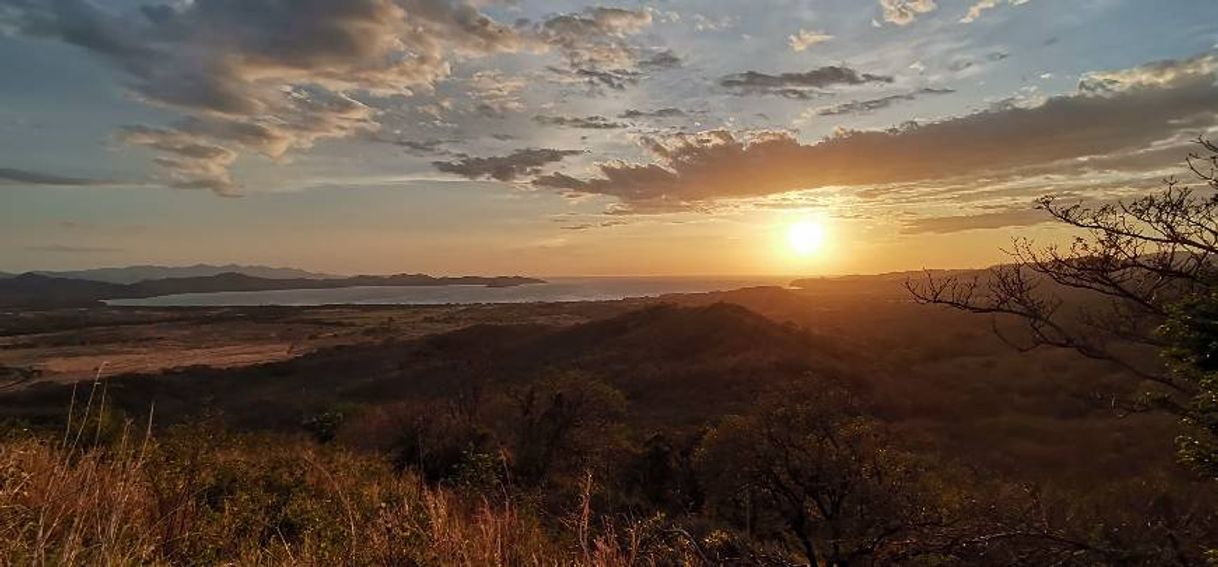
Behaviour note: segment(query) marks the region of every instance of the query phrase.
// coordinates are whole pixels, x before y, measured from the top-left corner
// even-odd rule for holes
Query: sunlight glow
[[[822,222],[814,220],[801,220],[790,225],[787,230],[787,243],[791,252],[800,257],[810,256],[817,253],[823,249],[826,243],[828,235],[825,226]]]

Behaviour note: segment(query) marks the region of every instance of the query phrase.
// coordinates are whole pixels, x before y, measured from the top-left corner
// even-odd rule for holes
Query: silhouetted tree
[[[345,444],[386,453],[397,470],[415,470],[420,477],[430,482],[450,481],[466,472],[471,458],[478,459],[485,455],[498,455],[498,448],[490,431],[482,424],[469,421],[455,411],[436,411],[444,406],[434,400],[420,400],[384,405],[368,409],[345,421],[335,437]]]
[[[837,566],[891,560],[907,551],[913,532],[930,522],[929,509],[919,503],[920,492],[914,485],[918,473],[907,458],[886,446],[877,425],[858,410],[848,393],[834,387],[789,389],[759,404],[753,412],[728,418],[708,434],[699,462],[711,512],[728,517],[754,537],[792,541],[811,565]]]
[[[1218,525],[1212,513],[1214,502],[1213,491],[1197,483],[1185,487],[1158,477],[1148,477],[1104,486],[1081,492],[987,480],[970,486],[977,499],[966,518],[938,534],[943,552],[937,564],[990,565],[1050,565],[1073,566],[1115,565],[1207,565],[1207,546],[1214,538]]]
[[[1216,335],[1214,300],[1218,282],[1218,192],[1218,146],[1204,139],[1197,141],[1203,151],[1188,156],[1187,167],[1197,182],[1193,187],[1168,178],[1162,190],[1136,199],[1096,205],[1068,204],[1055,197],[1043,197],[1037,207],[1079,233],[1068,246],[1039,246],[1027,239],[1016,240],[1011,253],[1015,263],[994,268],[983,274],[966,278],[928,274],[923,282],[906,282],[916,300],[977,313],[1013,316],[1025,322],[1028,332],[1024,340],[1005,339],[1022,350],[1046,346],[1072,349],[1085,356],[1114,362],[1147,381],[1146,397],[1125,406],[1131,409],[1164,408],[1178,414],[1194,431],[1184,442],[1186,458],[1213,473],[1218,454],[1215,383],[1209,361]],[[1168,365],[1145,355],[1146,351],[1170,354]]]
[[[579,376],[565,376],[533,384],[510,394],[514,407],[514,422],[515,437],[512,445],[513,467],[519,479],[529,484],[541,481],[561,464],[573,465],[576,469],[587,466],[591,455],[612,445],[612,426],[620,420],[625,407],[625,400],[622,394],[607,384]]]
[[[1212,291],[1207,295],[1201,295],[1175,305],[1169,314],[1168,319],[1160,331],[1160,335],[1170,342],[1166,355],[1172,375],[1197,386],[1197,393],[1190,402],[1183,419],[1189,431],[1178,439],[1179,452],[1183,461],[1210,478],[1218,479],[1218,291]]]
[[[690,434],[682,434],[677,432],[655,433],[647,437],[638,451],[627,465],[623,481],[625,488],[635,490],[650,505],[673,514],[681,514],[696,510],[702,503],[702,493],[696,477],[695,457],[702,440],[703,430]]]

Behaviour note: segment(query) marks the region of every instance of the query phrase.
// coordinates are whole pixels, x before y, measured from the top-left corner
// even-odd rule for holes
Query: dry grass
[[[593,530],[587,503],[573,514],[578,533],[563,536],[564,529],[544,530],[538,515],[518,503],[423,485],[415,475],[396,473],[378,459],[294,438],[228,435],[206,426],[170,431],[157,440],[129,422],[118,424],[100,402],[105,386],[96,382],[82,412],[78,411],[60,439],[12,436],[0,443],[0,564],[33,565],[118,565],[205,564],[260,565],[626,565],[656,562],[643,559],[634,530],[620,544],[612,529]]]
[[[413,479],[386,474],[370,482],[361,475],[327,470],[343,461],[304,452],[297,462],[304,474],[280,484],[281,492],[268,495],[265,481],[237,489],[219,502],[210,502],[206,483],[151,477],[161,465],[156,448],[124,446],[75,454],[45,441],[25,440],[0,445],[0,556],[13,563],[31,565],[208,563],[325,565],[338,564],[532,565],[562,563],[563,551],[544,538],[536,524],[520,516],[510,506],[468,505],[448,491],[420,488]],[[216,469],[187,471],[199,480],[216,474]],[[281,456],[282,449],[272,449],[269,461]],[[266,464],[246,460],[244,464],[255,467]],[[233,455],[213,455],[227,460]]]

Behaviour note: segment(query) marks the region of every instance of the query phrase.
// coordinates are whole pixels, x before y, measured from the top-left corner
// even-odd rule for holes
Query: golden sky
[[[1139,195],[1179,169],[1193,139],[1218,127],[1218,4],[1208,0],[1154,3],[1137,0],[894,0],[587,2],[416,0],[176,1],[152,8],[134,0],[0,1],[0,147],[0,272],[141,264],[243,263],[288,266],[338,273],[711,274],[835,274],[978,266],[1002,261],[1001,248],[1017,235],[1055,242],[1068,237],[1030,207],[1036,197],[1054,193],[1094,204]]]

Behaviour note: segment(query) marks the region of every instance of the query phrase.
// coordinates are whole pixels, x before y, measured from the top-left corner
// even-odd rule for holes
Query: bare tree
[[[1014,262],[969,276],[938,276],[928,272],[924,280],[905,282],[913,297],[921,303],[943,305],[970,312],[1012,317],[1024,321],[1027,332],[1016,338],[995,320],[994,328],[1004,340],[1023,351],[1047,346],[1071,349],[1089,358],[1111,361],[1150,383],[1155,404],[1187,416],[1190,402],[1198,393],[1198,383],[1179,373],[1170,371],[1154,356],[1146,356],[1170,346],[1167,338],[1157,331],[1171,315],[1173,306],[1210,292],[1218,281],[1214,259],[1218,250],[1218,145],[1200,138],[1201,153],[1189,154],[1187,167],[1197,183],[1189,185],[1167,178],[1164,189],[1137,199],[1094,205],[1067,202],[1052,196],[1039,199],[1036,207],[1079,233],[1069,245],[1039,245],[1027,239],[1017,239],[1008,252]]]

